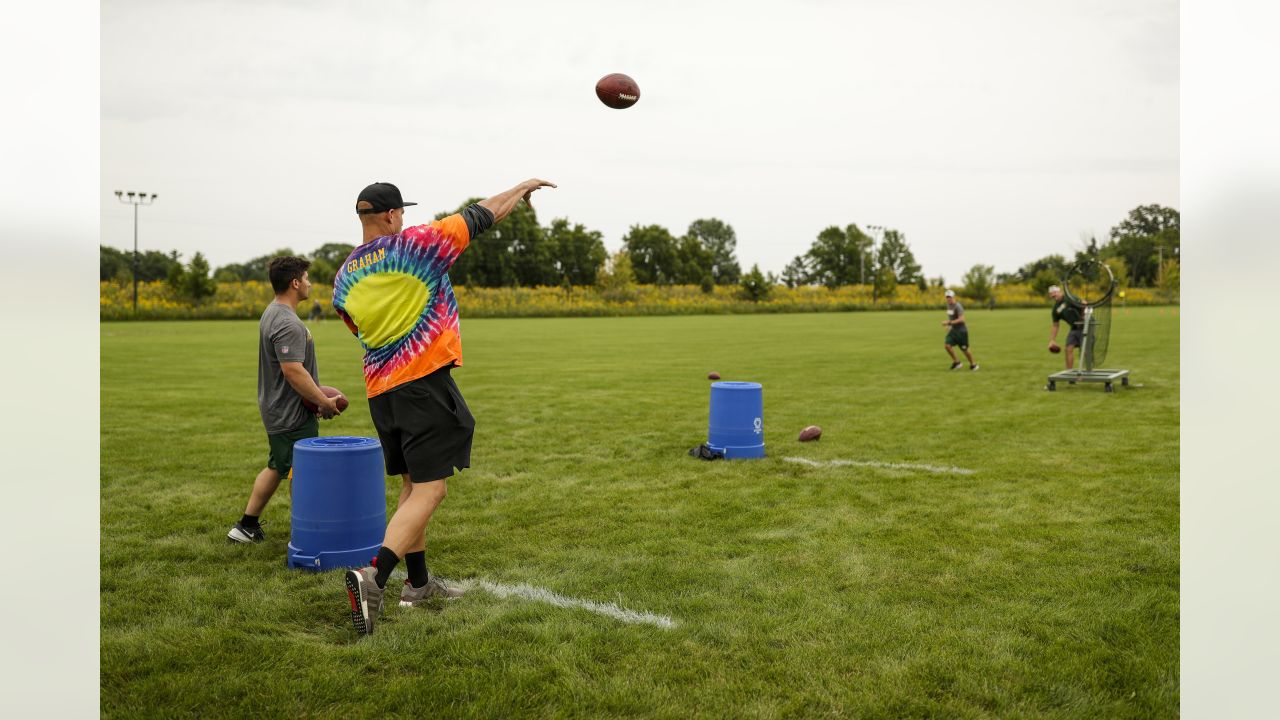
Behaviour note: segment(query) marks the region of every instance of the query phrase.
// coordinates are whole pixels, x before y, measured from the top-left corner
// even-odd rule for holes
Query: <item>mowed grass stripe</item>
[[[472,469],[455,478],[430,531],[428,562],[442,576],[522,585],[680,619],[676,629],[624,624],[594,613],[474,592],[438,612],[389,610],[375,635],[358,642],[349,626],[340,572],[315,575],[285,569],[289,498],[281,491],[266,514],[268,542],[255,547],[231,547],[223,540],[267,454],[256,406],[256,324],[249,321],[102,325],[102,705],[104,716],[373,715],[424,708],[459,716],[799,717],[812,715],[993,717],[1168,716],[1178,707],[1178,318],[1168,307],[1116,311],[1111,365],[1132,369],[1136,386],[1106,395],[1099,386],[1041,389],[1062,359],[1044,353],[1049,311],[974,311],[969,325],[980,372],[948,372],[939,312],[589,319],[465,320],[466,367],[454,374],[478,421]],[[684,453],[705,439],[709,372],[764,383],[766,460],[702,463]],[[322,382],[347,390],[353,406],[322,433],[374,435],[360,388],[360,348],[342,325],[313,324]],[[856,466],[806,467],[783,457],[923,464],[978,469],[972,476]],[[825,429],[818,443],[797,443],[795,434],[812,423]]]

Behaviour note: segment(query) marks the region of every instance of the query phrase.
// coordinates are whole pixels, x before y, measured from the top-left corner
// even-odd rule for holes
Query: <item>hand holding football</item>
[[[319,388],[328,398],[337,398],[336,403],[339,413],[344,411],[349,407],[349,402],[343,393],[334,387],[321,385]],[[319,411],[318,405],[303,397],[302,402],[304,406],[310,412],[315,413]]]
[[[1061,352],[1061,348],[1058,344],[1054,343],[1050,343],[1049,348],[1049,352],[1056,354]]]

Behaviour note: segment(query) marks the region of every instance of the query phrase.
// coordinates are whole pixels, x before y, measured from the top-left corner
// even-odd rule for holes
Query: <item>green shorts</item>
[[[969,346],[968,332],[966,327],[952,327],[949,331],[944,342],[950,346],[959,347],[963,350],[967,350]]]
[[[269,446],[268,468],[278,471],[282,477],[288,477],[292,469],[293,447],[296,441],[308,438],[317,437],[319,426],[316,416],[310,416],[304,424],[295,430],[273,434],[268,434]]]

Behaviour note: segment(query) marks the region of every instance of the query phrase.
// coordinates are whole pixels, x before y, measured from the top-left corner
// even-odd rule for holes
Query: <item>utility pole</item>
[[[133,205],[134,219],[133,281],[133,309],[136,316],[138,299],[138,267],[139,263],[138,254],[138,214],[137,209],[139,205],[151,205],[158,196],[153,193],[148,197],[147,193],[130,191],[126,193],[116,190],[115,194],[119,202]]]
[[[1163,271],[1163,245],[1157,245],[1158,255],[1157,278],[1157,287],[1162,283]]]

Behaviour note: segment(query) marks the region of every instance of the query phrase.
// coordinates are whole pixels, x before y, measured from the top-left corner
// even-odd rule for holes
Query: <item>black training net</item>
[[[1084,337],[1081,350],[1083,368],[1088,371],[1100,368],[1106,362],[1111,326],[1111,301],[1116,284],[1109,268],[1102,261],[1088,260],[1073,266],[1064,280],[1064,291],[1069,301],[1084,309]]]
[[[1108,301],[1096,306],[1087,306],[1084,313],[1085,318],[1084,339],[1082,350],[1082,361],[1084,369],[1090,371],[1102,367],[1106,360],[1109,344],[1109,338],[1111,326],[1111,303]]]

